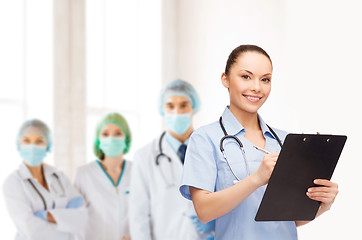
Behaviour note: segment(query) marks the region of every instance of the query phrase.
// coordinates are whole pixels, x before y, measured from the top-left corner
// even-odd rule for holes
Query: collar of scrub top
[[[33,177],[30,172],[30,171],[24,163],[21,163],[19,169],[20,175],[24,180],[33,178]],[[49,176],[53,174],[57,171],[48,165],[44,163],[43,164],[43,172],[46,179],[49,179],[48,175]]]
[[[235,136],[239,133],[242,132],[246,133],[245,132],[245,130],[241,123],[240,123],[229,109],[229,107],[228,105],[225,109],[223,114],[222,115],[222,120],[225,128],[228,134]],[[258,113],[259,124],[264,135],[268,134],[271,137],[275,139],[274,135],[272,134],[264,121]]]
[[[103,172],[107,177],[114,187],[118,187],[120,183],[122,178],[125,171],[125,169],[127,161],[124,158],[124,163],[122,168],[120,176],[117,182],[117,184],[114,183],[112,179],[108,174],[103,167],[100,162],[101,161],[97,159],[96,161],[99,166]]]
[[[178,150],[181,145],[184,144],[187,146],[189,141],[189,138],[183,143],[178,140],[175,138],[170,134],[166,131],[166,133],[165,137],[167,142],[171,147],[174,151],[176,154]]]

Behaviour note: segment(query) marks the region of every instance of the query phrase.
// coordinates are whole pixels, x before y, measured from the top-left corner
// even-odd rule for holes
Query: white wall
[[[283,6],[283,1],[275,1],[272,3],[261,4],[261,1],[235,1],[231,0],[225,1],[200,1],[184,0],[178,2],[177,36],[176,75],[194,83],[198,90],[199,88],[202,101],[202,108],[196,119],[196,125],[201,125],[207,122],[215,121],[222,112],[225,106],[228,102],[228,91],[221,85],[220,76],[224,69],[227,58],[230,52],[238,45],[248,43],[253,44],[257,44],[268,50],[275,63],[274,62],[275,73],[274,77],[277,78],[281,74],[278,70],[283,63],[285,31],[283,15],[279,13]]]
[[[360,172],[362,165],[358,149],[360,145],[360,138],[362,131],[358,124],[362,122],[360,93],[362,85],[361,67],[362,39],[360,24],[362,21],[362,17],[359,12],[362,6],[356,1],[312,1],[294,2],[290,1],[287,5],[287,10],[288,56],[286,89],[288,89],[284,97],[293,109],[292,114],[299,127],[298,131],[309,132],[315,132],[339,134],[345,134],[349,137],[333,178],[340,185],[340,193],[331,212],[323,216],[314,223],[300,229],[301,237],[305,239],[341,239],[359,235],[360,219],[362,212],[361,203],[362,195],[359,189],[361,185]]]
[[[358,150],[360,143],[359,138],[362,132],[358,125],[361,121],[362,112],[357,104],[361,102],[359,94],[362,86],[361,65],[362,43],[360,25],[362,18],[359,12],[360,7],[357,1],[296,1],[228,0],[224,1],[208,0],[182,0],[175,3],[176,28],[175,37],[176,55],[174,60],[176,76],[192,82],[200,92],[202,103],[202,109],[195,119],[198,126],[217,120],[228,101],[227,90],[221,85],[220,76],[224,69],[227,58],[232,49],[241,44],[256,44],[264,48],[270,54],[274,65],[272,94],[261,110],[262,117],[271,125],[291,132],[347,134],[348,140],[333,178],[340,185],[340,193],[331,211],[298,230],[300,239],[340,239],[347,236],[358,236],[358,220],[362,213],[360,204],[362,196],[360,191],[361,181],[358,177],[362,164]]]
[[[21,161],[15,142],[18,129],[24,120],[32,118],[38,118],[48,123],[51,129],[53,129],[53,117],[52,113],[53,105],[53,81],[51,81],[53,74],[53,35],[52,16],[53,1],[32,0],[30,1],[15,0],[11,1],[0,1],[0,117],[0,131],[1,135],[0,144],[0,148],[2,151],[2,166],[0,170],[0,211],[1,239],[13,239],[16,233],[14,225],[10,218],[6,209],[2,186],[7,176],[17,168]],[[47,163],[53,164],[53,152],[47,156]]]
[[[95,157],[93,152],[94,130],[99,119],[109,112],[120,112],[127,120],[132,133],[132,145],[129,153],[124,157],[128,160],[132,160],[134,152],[139,148],[153,140],[161,131],[161,123],[157,108],[157,99],[162,84],[161,67],[161,54],[162,0],[143,0],[125,1],[103,0],[86,0],[86,74],[87,96],[86,104],[87,124],[86,149],[88,162],[94,161]]]

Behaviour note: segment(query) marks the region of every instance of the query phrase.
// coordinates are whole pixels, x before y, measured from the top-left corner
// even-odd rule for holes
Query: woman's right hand
[[[258,170],[254,173],[259,185],[262,186],[268,183],[273,170],[277,161],[277,159],[279,155],[279,153],[271,153],[265,155],[261,164]]]

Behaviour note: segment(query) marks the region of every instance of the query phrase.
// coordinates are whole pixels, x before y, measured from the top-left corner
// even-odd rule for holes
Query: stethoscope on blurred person
[[[60,180],[58,175],[55,173],[53,173],[52,176],[54,176],[56,178],[59,185],[61,189],[61,192],[60,192],[55,188],[53,184],[50,186],[57,195],[61,197],[64,197],[66,193],[63,185]],[[32,179],[28,179],[28,181],[33,188],[39,196],[43,202],[44,210],[47,210],[47,205],[44,197],[43,196],[31,180]],[[54,209],[55,207],[55,203],[53,200],[53,204],[52,208]]]
[[[164,181],[166,184],[166,188],[168,188],[172,187],[176,185],[174,181],[170,180],[170,182],[165,175],[164,171],[162,171],[160,164],[160,159],[162,158],[166,158],[169,164],[171,171],[172,176],[174,177],[175,175],[174,169],[172,166],[172,159],[168,155],[163,152],[162,143],[164,137],[166,133],[167,132],[163,132],[160,137],[158,144],[159,152],[155,159],[156,167],[157,165],[159,169],[162,177]]]
[[[220,117],[219,122],[219,124],[224,134],[220,141],[220,151],[222,152],[223,156],[227,163],[227,164],[236,180],[233,181],[234,184],[238,183],[240,180],[235,173],[232,168],[226,156],[223,145],[224,140],[229,138],[230,139],[234,139],[238,144],[241,150],[246,167],[246,170],[249,177],[250,175],[250,171],[246,156],[244,148],[242,142],[236,137],[232,135],[229,135],[225,129],[225,128],[222,122],[222,117]],[[278,136],[272,128],[268,125],[267,126],[272,134],[276,139],[281,147],[282,147],[282,143]]]

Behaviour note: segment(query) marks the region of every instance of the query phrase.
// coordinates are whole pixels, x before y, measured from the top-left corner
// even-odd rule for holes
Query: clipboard
[[[310,221],[314,219],[320,206],[320,202],[312,200],[306,195],[307,189],[316,185],[313,183],[314,179],[331,179],[333,173],[346,141],[347,136],[341,135],[288,134],[285,140],[274,169],[271,176],[254,221]]]

